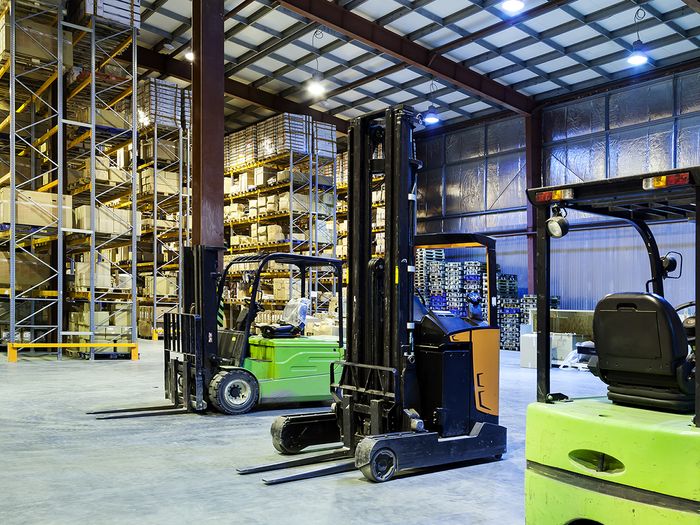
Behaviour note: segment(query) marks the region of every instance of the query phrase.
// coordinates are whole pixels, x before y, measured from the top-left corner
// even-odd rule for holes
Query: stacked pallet
[[[307,116],[288,113],[284,113],[267,119],[256,125],[257,160],[262,160],[285,154],[296,154],[305,155],[309,153],[311,145],[312,129],[312,119]]]
[[[71,3],[72,8],[69,12],[70,19],[81,20],[87,17],[94,16],[106,21],[122,26],[139,28],[141,20],[141,11],[140,0],[83,0]]]
[[[153,125],[175,128],[181,127],[182,111],[182,90],[177,84],[154,78],[150,78],[140,83],[138,94],[138,122],[140,128],[146,128]]]

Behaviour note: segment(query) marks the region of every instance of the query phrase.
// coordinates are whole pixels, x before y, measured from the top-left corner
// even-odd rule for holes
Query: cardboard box
[[[95,233],[99,233],[113,235],[119,235],[127,233],[131,229],[132,219],[131,210],[113,208],[104,206],[95,208]],[[78,229],[91,230],[91,206],[83,205],[74,210],[75,227]],[[136,224],[136,228],[137,232],[141,232],[141,212],[137,210],[136,215],[137,219]]]
[[[268,243],[279,242],[285,240],[285,235],[283,229],[281,225],[268,225],[266,235]]]
[[[157,150],[154,147],[153,139],[149,139],[141,141],[141,158],[145,160],[155,160],[154,154],[157,151],[158,161],[161,162],[178,162],[180,158],[179,146],[177,142],[159,139]]]
[[[78,290],[89,290],[90,286],[90,273],[91,265],[89,261],[76,261],[74,264],[74,288]],[[95,263],[94,286],[98,289],[109,289],[113,287],[110,263],[105,261],[99,261]]]
[[[254,168],[253,173],[254,184],[256,187],[263,186],[267,185],[270,180],[276,177],[276,172],[273,168],[262,166]]]
[[[23,190],[17,190],[15,206],[16,224],[30,226],[47,226],[56,223],[58,215],[58,194]],[[11,208],[10,203],[11,191],[10,187],[2,187],[0,191],[0,223],[10,223]],[[73,228],[72,198],[70,195],[63,195],[63,228]]]
[[[268,195],[266,199],[266,213],[274,213],[278,211],[279,207],[279,197],[276,193],[275,195]]]
[[[165,276],[157,275],[155,281],[155,295],[162,296],[177,295],[177,287],[178,285],[176,276]],[[154,291],[154,276],[150,275],[146,275],[144,279],[145,284],[144,289],[144,295],[152,298]]]
[[[15,284],[16,290],[20,291],[29,289],[50,278],[52,273],[50,266],[50,258],[46,255],[32,255],[18,251],[16,251],[15,266]],[[10,254],[7,250],[0,252],[0,288],[5,289],[9,289],[11,285],[10,274]],[[49,283],[44,283],[37,290],[48,288]]]
[[[175,195],[180,193],[180,177],[179,173],[169,171],[159,170],[156,177],[153,168],[149,168],[140,172],[140,191],[147,194],[154,192],[154,175],[155,177],[155,190],[162,195]]]
[[[240,192],[245,192],[255,187],[255,181],[253,173],[249,171],[240,174],[238,178],[238,184]]]

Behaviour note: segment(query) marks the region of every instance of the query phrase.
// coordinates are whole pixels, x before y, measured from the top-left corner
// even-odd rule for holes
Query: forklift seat
[[[661,410],[686,413],[694,411],[694,389],[693,362],[689,359],[688,340],[683,324],[673,306],[661,296],[648,293],[621,293],[606,296],[596,306],[593,322],[595,345],[598,356],[592,357],[589,366],[594,374],[601,378],[608,386],[608,398],[618,404]]]
[[[305,324],[307,313],[310,306],[310,300],[305,298],[291,299],[285,307],[278,323],[274,324],[258,324],[264,338],[288,338],[300,336],[304,334]]]

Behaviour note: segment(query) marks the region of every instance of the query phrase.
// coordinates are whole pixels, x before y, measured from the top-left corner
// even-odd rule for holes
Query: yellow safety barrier
[[[138,343],[7,343],[8,362],[15,363],[18,361],[18,348],[93,348],[130,348],[130,359],[133,361],[138,360],[139,356],[138,347]]]

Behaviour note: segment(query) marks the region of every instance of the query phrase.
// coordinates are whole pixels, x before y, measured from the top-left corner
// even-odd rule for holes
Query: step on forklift
[[[167,313],[164,318],[164,379],[165,397],[171,401],[169,405],[91,412],[107,419],[136,417],[205,411],[211,407],[224,414],[236,415],[252,411],[258,404],[316,402],[331,402],[331,395],[328,388],[331,363],[344,359],[342,280],[343,262],[337,259],[286,253],[276,253],[241,256],[232,259],[223,271],[219,271],[220,248],[197,246],[185,250],[184,273],[184,304],[188,313]],[[304,325],[312,291],[311,271],[329,274],[336,282],[339,330],[337,336],[304,336]],[[264,310],[261,298],[261,281],[265,272],[274,264],[293,268],[292,275],[299,276],[301,297],[290,299],[278,324],[255,323],[257,315]],[[241,272],[250,293],[238,309],[231,329],[222,329],[222,308],[227,278],[232,271]],[[255,327],[261,329],[262,335],[251,335]]]
[[[330,388],[335,401],[330,411],[282,416],[275,420],[271,429],[273,445],[281,454],[295,454],[311,446],[338,443],[343,446],[318,455],[304,455],[281,463],[237,469],[242,475],[326,462],[339,461],[329,466],[263,481],[274,484],[360,469],[365,477],[376,482],[388,481],[401,471],[474,460],[499,459],[506,451],[506,429],[498,423],[499,369],[499,331],[496,326],[495,299],[489,292],[495,289],[495,244],[492,239],[478,235],[458,234],[416,235],[416,173],[421,164],[413,158],[413,130],[416,116],[411,107],[399,106],[357,118],[349,129],[350,166],[349,189],[349,288],[348,349],[346,362],[333,363]],[[472,248],[478,246],[487,252],[489,316],[459,317],[450,312],[429,310],[414,289],[415,248]],[[382,258],[372,257],[372,177],[384,176],[386,196],[386,251]]]
[[[696,342],[698,330],[695,320],[696,301],[700,288],[700,274],[697,224],[694,249],[694,284],[685,288],[689,301],[674,307],[665,297],[664,279],[682,277],[682,255],[671,252],[662,257],[650,224],[666,221],[696,221],[697,198],[700,193],[700,167],[620,178],[528,190],[528,198],[537,211],[537,402],[528,406],[526,436],[526,523],[534,525],[586,524],[590,525],[647,524],[699,525],[700,521],[700,380],[696,370]],[[607,397],[575,399],[550,390],[550,244],[568,232],[567,209],[608,218],[631,226],[642,237],[651,273],[644,292],[611,293],[599,301],[594,312],[593,331],[596,356],[592,357],[588,367],[607,387]]]

